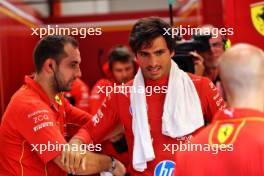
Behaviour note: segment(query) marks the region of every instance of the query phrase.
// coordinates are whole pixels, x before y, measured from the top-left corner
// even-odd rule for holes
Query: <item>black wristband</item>
[[[115,170],[116,166],[116,161],[114,157],[110,156],[108,157],[110,157],[112,161],[112,165],[111,168],[107,171],[109,172],[113,172]]]

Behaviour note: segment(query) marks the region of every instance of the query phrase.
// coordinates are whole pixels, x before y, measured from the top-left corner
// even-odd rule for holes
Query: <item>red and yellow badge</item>
[[[259,33],[263,36],[264,36],[264,1],[256,3],[250,5],[251,15],[251,19],[253,24],[255,28],[258,32]]]
[[[59,95],[56,95],[55,98],[56,103],[57,103],[61,106],[62,105],[62,101]]]
[[[209,135],[209,143],[210,145],[215,144],[220,144],[218,145],[225,144],[233,144],[236,140],[237,136],[238,136],[241,129],[245,124],[245,120],[237,120],[232,122],[228,121],[229,122],[221,121],[217,121],[212,128]]]

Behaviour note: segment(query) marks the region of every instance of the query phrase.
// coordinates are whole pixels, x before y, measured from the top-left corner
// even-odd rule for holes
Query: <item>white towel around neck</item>
[[[188,74],[178,68],[177,64],[173,61],[171,61],[171,67],[167,91],[163,107],[162,124],[162,134],[174,138],[183,136],[189,134],[193,132],[197,129],[204,125],[203,113],[201,107],[200,100],[195,87],[191,79]],[[133,168],[139,172],[143,172],[147,167],[147,162],[155,159],[155,155],[153,147],[152,142],[148,120],[146,97],[145,93],[138,93],[135,91],[130,93],[130,100],[133,119],[132,122],[132,128],[134,136],[133,157]],[[143,75],[141,69],[139,69],[135,77],[133,84],[135,90],[140,87],[145,86]]]

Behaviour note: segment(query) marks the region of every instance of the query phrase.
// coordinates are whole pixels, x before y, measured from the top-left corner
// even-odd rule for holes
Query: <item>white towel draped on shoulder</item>
[[[177,64],[173,61],[171,61],[171,68],[170,72],[167,92],[163,108],[162,125],[162,134],[174,138],[183,136],[189,134],[193,132],[197,129],[204,125],[203,113],[201,107],[200,100],[195,87],[190,77],[184,72],[178,68]],[[130,100],[133,118],[132,123],[132,127],[134,136],[133,157],[133,168],[139,172],[143,172],[147,167],[147,162],[155,159],[155,155],[153,147],[152,142],[148,120],[146,97],[145,93],[136,93],[136,91],[130,93]],[[145,86],[143,75],[141,69],[139,69],[135,77],[133,85],[136,90],[139,87]]]

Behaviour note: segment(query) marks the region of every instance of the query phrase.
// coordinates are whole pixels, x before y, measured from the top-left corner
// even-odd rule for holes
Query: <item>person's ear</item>
[[[54,60],[49,58],[48,60],[47,58],[43,65],[43,69],[45,72],[52,73],[54,72],[55,66]]]

